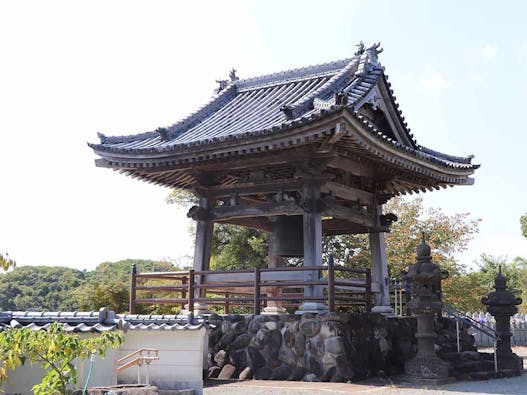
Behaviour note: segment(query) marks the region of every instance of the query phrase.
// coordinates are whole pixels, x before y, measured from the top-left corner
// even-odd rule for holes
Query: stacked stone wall
[[[339,382],[356,381],[379,375],[389,375],[403,373],[404,362],[415,354],[415,319],[408,317],[399,317],[387,318],[378,314],[321,313],[298,315],[243,315],[211,316],[209,321],[214,327],[209,337],[209,378],[227,378],[245,379],[323,381]],[[440,317],[435,324],[439,333],[437,346],[439,350],[450,351],[456,345],[455,323]],[[473,349],[473,339],[463,330],[462,341],[464,349]]]

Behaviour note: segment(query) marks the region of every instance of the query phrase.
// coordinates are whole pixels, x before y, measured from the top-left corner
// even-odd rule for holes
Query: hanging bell
[[[303,216],[279,216],[275,218],[274,228],[275,236],[274,253],[279,256],[286,257],[303,257],[304,253],[303,242]]]

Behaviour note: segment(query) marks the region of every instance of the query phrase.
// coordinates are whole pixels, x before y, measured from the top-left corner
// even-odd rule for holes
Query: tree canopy
[[[392,224],[390,232],[386,234],[386,242],[387,256],[390,276],[399,278],[402,272],[415,262],[416,248],[420,244],[423,232],[425,234],[427,242],[432,248],[433,259],[452,274],[461,273],[465,266],[456,259],[456,254],[465,251],[468,243],[478,231],[479,220],[471,218],[468,213],[449,215],[436,208],[424,209],[422,197],[411,200],[399,198],[393,198],[385,207],[385,213],[391,212],[398,216],[398,220]],[[337,262],[354,267],[371,267],[371,259],[368,235],[342,235],[325,238],[324,252],[333,254]]]
[[[2,357],[0,361],[0,384],[8,379],[8,370],[14,370],[20,366],[27,360],[40,363],[45,372],[41,382],[33,386],[32,390],[35,395],[43,395],[56,394],[67,395],[73,390],[77,380],[76,368],[73,362],[77,358],[84,359],[93,354],[103,357],[108,349],[117,347],[125,340],[121,332],[105,332],[93,337],[81,338],[78,334],[66,333],[61,323],[53,323],[47,330],[17,329],[10,329],[0,332],[0,353]]]
[[[127,259],[116,262],[105,262],[98,265],[94,271],[82,271],[65,267],[27,266],[16,267],[12,271],[0,274],[0,310],[41,310],[54,311],[97,310],[102,307],[107,307],[119,313],[128,311],[129,282],[132,265],[136,263],[137,271],[169,271],[179,269],[171,263],[148,260]],[[139,312],[156,312],[155,307],[140,307]]]
[[[62,267],[36,266],[20,266],[9,272],[0,274],[0,309],[5,310],[28,310],[37,309],[53,311],[66,310],[74,310],[78,309],[78,304],[72,293],[73,290],[81,285],[85,280],[86,273],[82,271],[74,269]]]
[[[520,223],[522,235],[526,238],[527,238],[527,213],[520,217]]]
[[[0,268],[4,270],[8,270],[9,268],[17,266],[16,265],[16,261],[12,258],[11,258],[7,252],[3,254],[1,252],[0,255]]]

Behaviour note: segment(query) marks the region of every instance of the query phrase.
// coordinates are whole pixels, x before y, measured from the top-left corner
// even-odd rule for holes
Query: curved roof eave
[[[294,121],[285,124],[280,128],[275,128],[233,136],[223,139],[215,139],[200,141],[194,144],[170,147],[173,149],[159,152],[151,149],[120,153],[113,150],[106,151],[104,146],[93,146],[95,152],[107,162],[110,168],[126,168],[128,163],[132,168],[155,167],[159,162],[165,165],[170,161],[177,161],[184,157],[196,157],[190,162],[200,162],[216,156],[215,151],[222,151],[219,156],[228,155],[229,152],[242,151],[249,156],[252,152],[245,152],[244,145],[253,143],[258,144],[265,143],[272,146],[274,141],[281,139],[295,139],[301,134],[305,140],[303,144],[308,143],[311,135],[315,133],[320,134],[322,129],[328,131],[342,118],[355,130],[349,135],[359,140],[365,150],[382,160],[392,163],[399,161],[406,161],[405,167],[411,169],[417,165],[422,166],[436,172],[446,173],[454,176],[466,176],[471,174],[480,166],[471,163],[472,156],[463,158],[441,154],[436,151],[422,151],[402,144],[390,138],[378,130],[363,117],[346,106],[335,106],[328,110],[322,110],[315,116],[311,116],[302,122]],[[297,140],[296,143],[287,144],[283,146],[278,146],[263,151],[278,150],[300,144]],[[237,142],[236,146],[231,145],[234,138]],[[302,125],[306,130],[298,128]]]

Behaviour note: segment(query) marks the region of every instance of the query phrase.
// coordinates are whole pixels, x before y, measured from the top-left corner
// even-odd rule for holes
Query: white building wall
[[[206,358],[208,339],[205,328],[197,330],[187,331],[130,331],[125,334],[125,341],[119,350],[108,350],[104,360],[96,356],[88,387],[114,385],[120,383],[137,383],[137,366],[123,371],[117,376],[117,360],[128,354],[141,348],[155,348],[159,350],[159,360],[151,362],[150,371],[150,383],[162,389],[194,389],[197,395],[202,394],[203,382],[204,357]],[[28,395],[32,394],[31,388],[42,380],[43,372],[39,364],[27,364],[9,374],[10,380],[0,386],[6,395]],[[76,363],[77,369],[77,388],[82,389],[86,381],[89,370],[89,359]],[[144,383],[146,368],[142,367],[142,379]]]
[[[161,389],[194,389],[196,394],[202,394],[203,382],[204,356],[207,352],[206,330],[202,328],[198,330],[186,331],[131,331],[126,334],[126,341],[120,349],[118,358],[121,358],[134,351],[141,348],[153,348],[159,350],[159,360],[151,362],[150,369],[150,383]],[[117,380],[121,384],[137,383],[137,366],[119,373]],[[146,369],[143,365],[141,369],[144,382]]]

